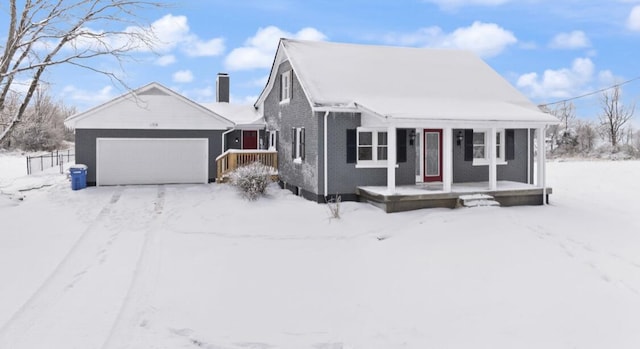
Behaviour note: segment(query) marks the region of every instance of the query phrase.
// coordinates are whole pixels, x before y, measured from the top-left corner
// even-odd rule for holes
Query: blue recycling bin
[[[86,188],[87,165],[78,164],[71,167],[69,169],[71,180],[71,186],[72,190],[78,190]]]

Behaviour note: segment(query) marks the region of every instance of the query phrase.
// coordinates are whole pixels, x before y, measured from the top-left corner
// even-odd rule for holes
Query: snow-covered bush
[[[243,192],[244,196],[250,200],[256,200],[259,196],[263,195],[267,187],[271,181],[271,168],[259,162],[253,162],[253,163],[240,167],[230,174],[231,183],[239,188]]]

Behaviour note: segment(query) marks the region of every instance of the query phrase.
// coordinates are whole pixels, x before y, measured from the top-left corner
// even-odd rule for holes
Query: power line
[[[578,99],[601,93],[611,89],[614,88],[630,83],[637,80],[640,80],[640,76],[612,85],[608,87],[577,96],[557,101],[543,104],[540,104],[539,107],[545,107],[557,104],[564,103]]]

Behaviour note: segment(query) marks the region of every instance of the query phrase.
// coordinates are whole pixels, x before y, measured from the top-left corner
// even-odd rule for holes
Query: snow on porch
[[[503,206],[532,205],[540,205],[544,203],[544,197],[552,193],[552,188],[542,188],[531,184],[509,181],[497,181],[497,190],[491,190],[488,181],[478,182],[452,183],[451,192],[443,191],[443,182],[425,183],[420,183],[412,185],[397,186],[392,194],[386,186],[363,186],[356,189],[361,201],[368,202],[383,209],[389,213],[406,211],[425,208],[434,208],[438,207],[453,208],[457,206],[459,197],[463,195],[480,193],[493,196]]]
[[[396,191],[390,194],[386,186],[361,186],[359,189],[380,195],[404,195],[408,196],[417,195],[434,194],[445,193],[442,182],[434,182],[430,183],[418,183],[414,185],[406,185],[396,186]],[[476,182],[452,183],[452,193],[466,193],[490,191],[490,186],[488,181]],[[497,191],[506,190],[531,189],[540,188],[530,184],[511,181],[498,181]]]

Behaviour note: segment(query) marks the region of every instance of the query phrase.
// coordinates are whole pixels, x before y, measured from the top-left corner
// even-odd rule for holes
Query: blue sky
[[[260,92],[268,74],[279,37],[370,44],[456,48],[473,50],[498,72],[536,103],[545,103],[583,94],[622,81],[640,76],[640,0],[401,0],[395,1],[367,0],[320,1],[268,0],[210,0],[177,2],[168,8],[138,14],[153,24],[163,42],[156,55],[142,52],[134,54],[136,60],[124,64],[124,80],[133,88],[157,81],[197,101],[209,102],[214,100],[215,77],[218,72],[230,73],[232,102],[252,103]],[[125,92],[104,77],[85,71],[60,67],[50,72],[46,77],[55,96],[82,111]],[[598,95],[575,101],[578,115],[583,118],[593,118],[598,108]],[[640,80],[623,86],[624,103],[634,103],[640,99]],[[98,60],[92,63],[116,71],[118,66],[109,67],[112,62]]]

